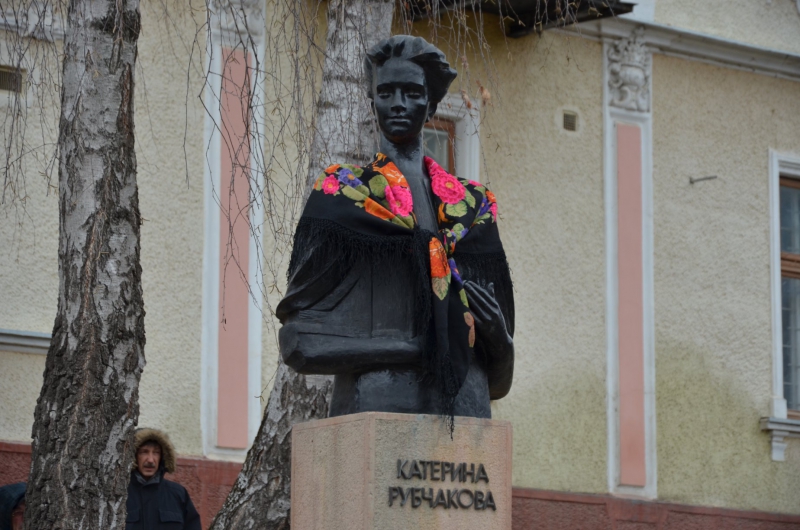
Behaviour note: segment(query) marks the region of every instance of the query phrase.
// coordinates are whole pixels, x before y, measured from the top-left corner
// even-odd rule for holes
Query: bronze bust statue
[[[278,336],[283,361],[302,374],[335,374],[330,416],[369,411],[491,417],[490,400],[504,397],[511,387],[514,360],[513,338],[514,310],[512,283],[496,224],[497,206],[494,195],[480,183],[455,178],[423,153],[422,128],[434,115],[456,74],[441,51],[421,38],[401,35],[386,39],[368,51],[365,63],[368,91],[381,134],[379,155],[365,168],[334,163],[316,182],[296,232],[287,292],[276,311],[283,325]]]

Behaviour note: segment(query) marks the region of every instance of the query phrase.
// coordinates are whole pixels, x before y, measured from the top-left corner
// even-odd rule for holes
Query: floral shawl
[[[431,158],[424,159],[431,181],[433,205],[437,215],[439,231],[436,235],[419,227],[416,222],[411,191],[405,178],[393,162],[380,152],[374,161],[365,167],[342,164],[330,165],[316,181],[297,228],[289,272],[289,279],[309,260],[340,274],[350,270],[358,260],[379,254],[398,257],[397,263],[413,263],[417,280],[415,303],[416,326],[422,338],[425,375],[435,379],[441,398],[442,414],[452,419],[454,401],[466,377],[476,342],[475,326],[463,285],[463,280],[471,280],[483,285],[493,282],[496,297],[506,318],[509,333],[514,333],[513,296],[509,271],[497,228],[497,204],[494,194],[479,182],[459,179],[447,173]]]

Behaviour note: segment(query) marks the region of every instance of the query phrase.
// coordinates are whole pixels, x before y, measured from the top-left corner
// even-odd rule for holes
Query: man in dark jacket
[[[21,482],[0,487],[0,530],[22,530],[25,502],[26,482]]]
[[[175,449],[164,432],[154,429],[140,429],[136,431],[135,444],[136,457],[128,490],[126,530],[201,530],[200,518],[185,488],[179,484],[165,479],[163,474],[175,471]]]

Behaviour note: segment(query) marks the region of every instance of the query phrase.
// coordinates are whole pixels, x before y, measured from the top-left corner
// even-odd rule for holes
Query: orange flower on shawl
[[[442,278],[450,276],[450,269],[445,250],[441,242],[438,238],[431,238],[429,245],[430,258],[431,278]]]
[[[487,200],[491,203],[496,203],[496,198],[494,194],[494,193],[489,190],[486,190],[486,196]]]
[[[438,219],[439,223],[446,223],[449,221],[444,212],[444,210],[445,204],[443,203],[439,205],[438,210]]]
[[[386,220],[392,219],[395,215],[389,211],[379,203],[370,198],[366,198],[364,202],[365,211],[379,218]]]
[[[408,183],[403,175],[393,162],[390,162],[382,167],[374,167],[374,169],[385,177],[391,186],[402,186],[408,188]]]
[[[334,173],[340,168],[340,165],[338,164],[333,164],[325,169],[324,171],[329,174]]]

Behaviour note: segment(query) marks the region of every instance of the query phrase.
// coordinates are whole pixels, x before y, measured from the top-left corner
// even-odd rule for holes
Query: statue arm
[[[470,311],[475,319],[476,333],[476,344],[484,353],[484,358],[489,386],[490,399],[500,399],[509,393],[512,384],[514,363],[514,350],[513,339],[508,329],[509,328],[502,310],[496,299],[492,282],[485,288],[472,281],[466,281],[465,288],[470,306]]]
[[[343,268],[335,261],[314,265],[307,261],[290,280],[287,294],[275,311],[283,325],[279,332],[279,346],[282,358],[286,364],[299,373],[333,375],[340,373],[354,373],[385,368],[411,367],[418,368],[421,364],[421,347],[418,338],[373,337],[372,286],[370,267],[358,266],[351,269]]]
[[[279,333],[280,351],[285,363],[299,373],[333,375],[341,373],[350,373],[374,370],[384,368],[396,368],[400,366],[418,367],[421,363],[421,349],[418,339],[369,338],[342,336],[321,333],[313,333],[303,329],[302,324],[288,323],[283,326]]]

